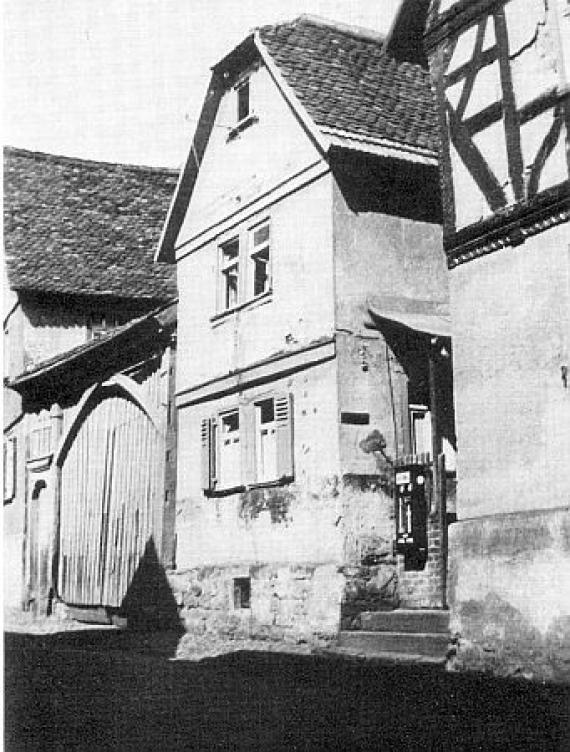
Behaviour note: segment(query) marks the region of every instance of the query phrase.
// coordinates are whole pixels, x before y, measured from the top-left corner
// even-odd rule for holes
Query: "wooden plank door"
[[[161,438],[154,424],[137,404],[126,396],[115,393],[98,402],[87,414],[76,434],[61,468],[60,546],[58,578],[58,594],[68,605],[120,607],[124,599],[150,539],[160,540],[163,452]]]

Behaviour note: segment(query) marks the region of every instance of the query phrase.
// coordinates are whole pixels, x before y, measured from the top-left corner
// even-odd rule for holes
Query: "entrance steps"
[[[445,662],[449,640],[449,612],[442,610],[398,609],[393,611],[373,612],[365,612],[360,615],[360,629],[344,630],[339,633],[338,647],[341,651],[361,655],[422,662]]]

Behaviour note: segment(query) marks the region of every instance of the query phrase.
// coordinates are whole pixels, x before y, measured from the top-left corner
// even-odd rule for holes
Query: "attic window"
[[[248,78],[237,87],[237,117],[238,123],[245,120],[250,114],[250,84]]]
[[[257,116],[253,113],[251,98],[251,89],[250,78],[248,77],[241,80],[235,87],[236,103],[237,109],[236,114],[237,120],[236,124],[229,132],[228,140],[232,140],[241,132],[258,120]]]

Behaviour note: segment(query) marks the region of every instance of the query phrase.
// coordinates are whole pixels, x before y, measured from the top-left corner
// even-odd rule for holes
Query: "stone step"
[[[380,632],[431,633],[436,634],[447,634],[449,629],[449,612],[442,610],[398,609],[393,611],[363,612],[360,616],[360,627],[363,631]]]
[[[347,648],[354,651],[371,655],[382,653],[392,653],[407,654],[411,656],[430,656],[444,659],[448,650],[449,636],[445,634],[423,633],[391,632],[365,631],[361,630],[355,631],[348,631],[344,630],[339,633],[338,646],[342,648]]]

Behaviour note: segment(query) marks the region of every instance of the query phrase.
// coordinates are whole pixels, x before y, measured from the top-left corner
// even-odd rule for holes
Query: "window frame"
[[[203,417],[201,421],[201,443],[202,489],[205,495],[212,496],[226,495],[250,488],[278,486],[294,481],[294,424],[293,396],[290,392],[275,391],[257,394],[246,401],[240,401],[238,405],[232,406],[219,410],[209,417]],[[258,429],[257,408],[269,399],[273,400],[273,421],[275,444],[274,477],[259,478],[258,446],[260,433]],[[222,428],[224,417],[237,413],[239,422],[238,433],[239,477],[232,477],[230,482],[222,477],[223,469]]]
[[[235,407],[226,409],[219,412],[214,420],[215,431],[214,432],[214,453],[215,459],[214,464],[216,472],[216,483],[217,489],[221,492],[227,492],[234,489],[238,489],[242,487],[242,460],[241,462],[242,440],[242,413],[238,405]],[[234,438],[232,443],[237,445],[237,449],[233,450],[239,456],[237,472],[233,469],[237,476],[236,478],[231,477],[231,483],[221,477],[224,472],[224,457],[228,455],[229,451],[223,449],[224,435],[223,425],[226,418],[236,415],[238,422],[236,433],[238,438]]]
[[[241,243],[239,235],[234,235],[218,245],[218,309],[219,313],[225,313],[233,310],[239,306],[240,302],[240,287]],[[235,302],[232,304],[229,303],[228,293],[229,289],[228,284],[230,276],[235,271],[236,284],[235,289]],[[234,257],[227,255],[229,249],[234,246],[238,249]]]
[[[272,292],[272,245],[271,224],[270,219],[267,217],[248,228],[248,264],[249,268],[248,279],[249,288],[246,293],[249,300],[255,300]],[[266,278],[264,289],[259,292],[255,291],[256,283],[256,266],[258,258],[266,252],[267,254],[267,260],[265,264]],[[256,244],[254,235],[264,229],[267,228],[267,238]]]

